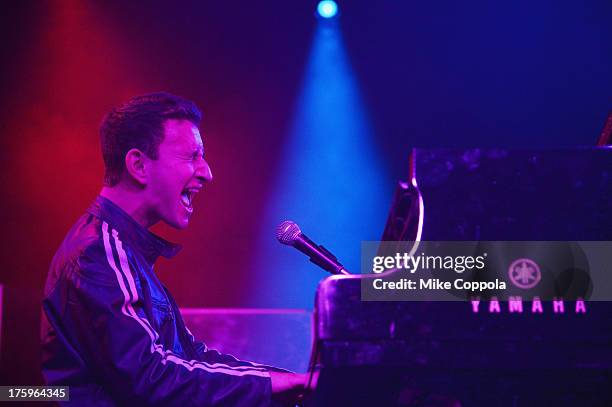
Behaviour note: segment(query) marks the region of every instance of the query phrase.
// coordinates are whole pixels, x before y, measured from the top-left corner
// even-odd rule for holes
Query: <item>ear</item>
[[[148,176],[147,167],[146,163],[147,159],[146,155],[138,149],[135,148],[128,151],[125,158],[125,165],[127,173],[137,182],[143,186],[147,185],[148,181]]]

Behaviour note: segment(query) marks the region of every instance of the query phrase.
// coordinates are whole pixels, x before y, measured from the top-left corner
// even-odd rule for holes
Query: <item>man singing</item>
[[[41,334],[43,346],[43,373],[47,384],[69,386],[70,402],[80,406],[153,405],[174,406],[269,406],[273,399],[291,403],[304,390],[306,375],[290,373],[271,367],[239,360],[206,347],[204,343],[196,341],[184,324],[175,301],[154,273],[153,266],[158,256],[173,257],[180,249],[147,230],[160,221],[178,229],[185,229],[193,212],[193,198],[213,176],[204,156],[204,149],[198,126],[202,115],[192,102],[167,93],[157,93],[137,97],[113,109],[103,120],[100,130],[102,153],[105,166],[104,185],[99,196],[69,232],[53,259],[46,282]]]

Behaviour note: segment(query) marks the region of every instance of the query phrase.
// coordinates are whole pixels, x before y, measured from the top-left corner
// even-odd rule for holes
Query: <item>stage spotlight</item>
[[[338,7],[335,1],[331,0],[323,0],[318,3],[317,10],[318,14],[322,17],[327,19],[335,17],[338,11]]]

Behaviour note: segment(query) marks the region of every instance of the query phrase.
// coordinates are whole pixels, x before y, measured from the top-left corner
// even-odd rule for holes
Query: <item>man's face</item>
[[[158,160],[149,160],[149,181],[147,187],[149,193],[150,213],[152,219],[160,220],[177,229],[183,229],[187,227],[190,217],[193,212],[192,200],[195,195],[203,186],[205,182],[212,180],[212,176],[209,165],[204,159],[204,150],[202,140],[198,128],[188,120],[172,120],[164,122],[164,138],[159,147]]]

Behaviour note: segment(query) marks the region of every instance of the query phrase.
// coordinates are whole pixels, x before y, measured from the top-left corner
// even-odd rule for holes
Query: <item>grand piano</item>
[[[318,406],[612,406],[612,307],[609,301],[585,301],[584,309],[577,309],[574,301],[566,301],[561,308],[543,300],[541,312],[532,312],[529,306],[522,312],[509,312],[507,304],[500,300],[499,313],[484,302],[476,311],[469,301],[438,302],[432,301],[362,301],[361,285],[373,275],[333,275],[319,283],[315,301],[312,365],[320,370],[319,384],[310,405]],[[398,184],[382,238],[389,241],[612,241],[612,148],[581,148],[531,151],[509,150],[430,150],[416,149],[411,152],[408,179]]]

